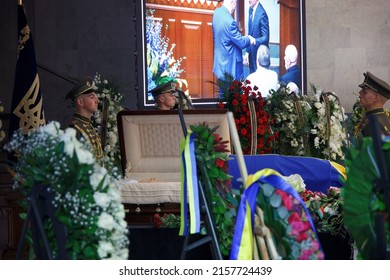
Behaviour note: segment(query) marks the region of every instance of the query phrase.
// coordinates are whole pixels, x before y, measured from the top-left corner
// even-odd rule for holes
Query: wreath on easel
[[[376,259],[376,246],[379,236],[375,225],[376,223],[375,219],[382,216],[384,223],[384,239],[388,249],[390,245],[390,226],[387,215],[387,207],[385,203],[383,192],[373,187],[374,181],[380,177],[379,170],[372,144],[372,138],[363,138],[362,143],[353,145],[346,154],[347,176],[347,180],[342,192],[344,199],[344,222],[346,226],[350,231],[357,247],[359,259]],[[390,141],[383,144],[382,149],[388,159],[389,158],[390,148]]]

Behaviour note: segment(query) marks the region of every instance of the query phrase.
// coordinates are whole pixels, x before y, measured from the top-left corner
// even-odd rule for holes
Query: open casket
[[[159,111],[121,111],[117,116],[122,168],[124,177],[120,182],[122,189],[122,201],[126,207],[128,225],[153,225],[153,214],[158,213],[169,213],[180,214],[181,183],[180,147],[183,136],[183,128],[177,111]],[[190,125],[206,122],[211,127],[219,126],[217,131],[222,138],[229,141],[230,137],[226,109],[196,109],[198,110],[183,110],[184,122],[189,130]]]

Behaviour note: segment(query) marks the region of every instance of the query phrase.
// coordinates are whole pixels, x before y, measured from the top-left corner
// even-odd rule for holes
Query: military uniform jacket
[[[372,115],[376,115],[378,123],[379,129],[382,135],[389,136],[390,134],[390,120],[388,115],[386,111],[382,108],[378,108],[371,111],[367,112],[365,117],[362,119],[358,125],[355,130],[355,136],[359,136],[358,135],[360,131],[364,137],[370,137],[371,135],[371,131],[369,121],[369,116]]]
[[[79,114],[75,113],[72,118],[70,127],[76,128],[75,129],[77,133],[77,137],[79,140],[82,136],[89,143],[92,148],[95,155],[98,159],[102,158],[103,154],[101,142],[99,135],[96,132],[92,124],[91,123],[90,119],[87,118]]]

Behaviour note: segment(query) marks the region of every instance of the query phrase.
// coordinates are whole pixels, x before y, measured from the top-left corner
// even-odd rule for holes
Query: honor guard
[[[94,90],[94,85],[93,81],[91,77],[86,77],[73,87],[66,96],[66,99],[70,99],[75,108],[75,112],[73,115],[70,126],[76,129],[78,140],[82,137],[90,144],[97,159],[103,158],[103,152],[100,138],[96,131],[91,122],[91,118],[94,113],[98,111],[99,100]]]
[[[156,108],[162,110],[170,110],[174,108],[176,104],[177,100],[175,95],[176,91],[176,84],[173,80],[158,86],[148,92],[151,92],[154,99]]]
[[[365,116],[360,122],[355,129],[355,138],[361,133],[363,137],[370,137],[371,133],[368,116],[372,115],[376,115],[380,131],[382,135],[389,136],[390,134],[390,123],[389,112],[384,109],[384,105],[390,97],[390,85],[369,72],[364,73],[365,78],[362,84],[358,85],[361,89],[359,93],[359,100],[361,105],[365,110]]]

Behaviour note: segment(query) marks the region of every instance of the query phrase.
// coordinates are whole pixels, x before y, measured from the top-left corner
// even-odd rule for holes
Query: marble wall
[[[307,55],[307,80],[308,84],[312,83],[327,91],[335,92],[339,96],[341,103],[347,111],[351,110],[353,103],[357,100],[354,94],[359,92],[358,86],[363,80],[363,72],[369,71],[390,83],[390,6],[388,0],[307,0],[306,5],[306,33]]]

